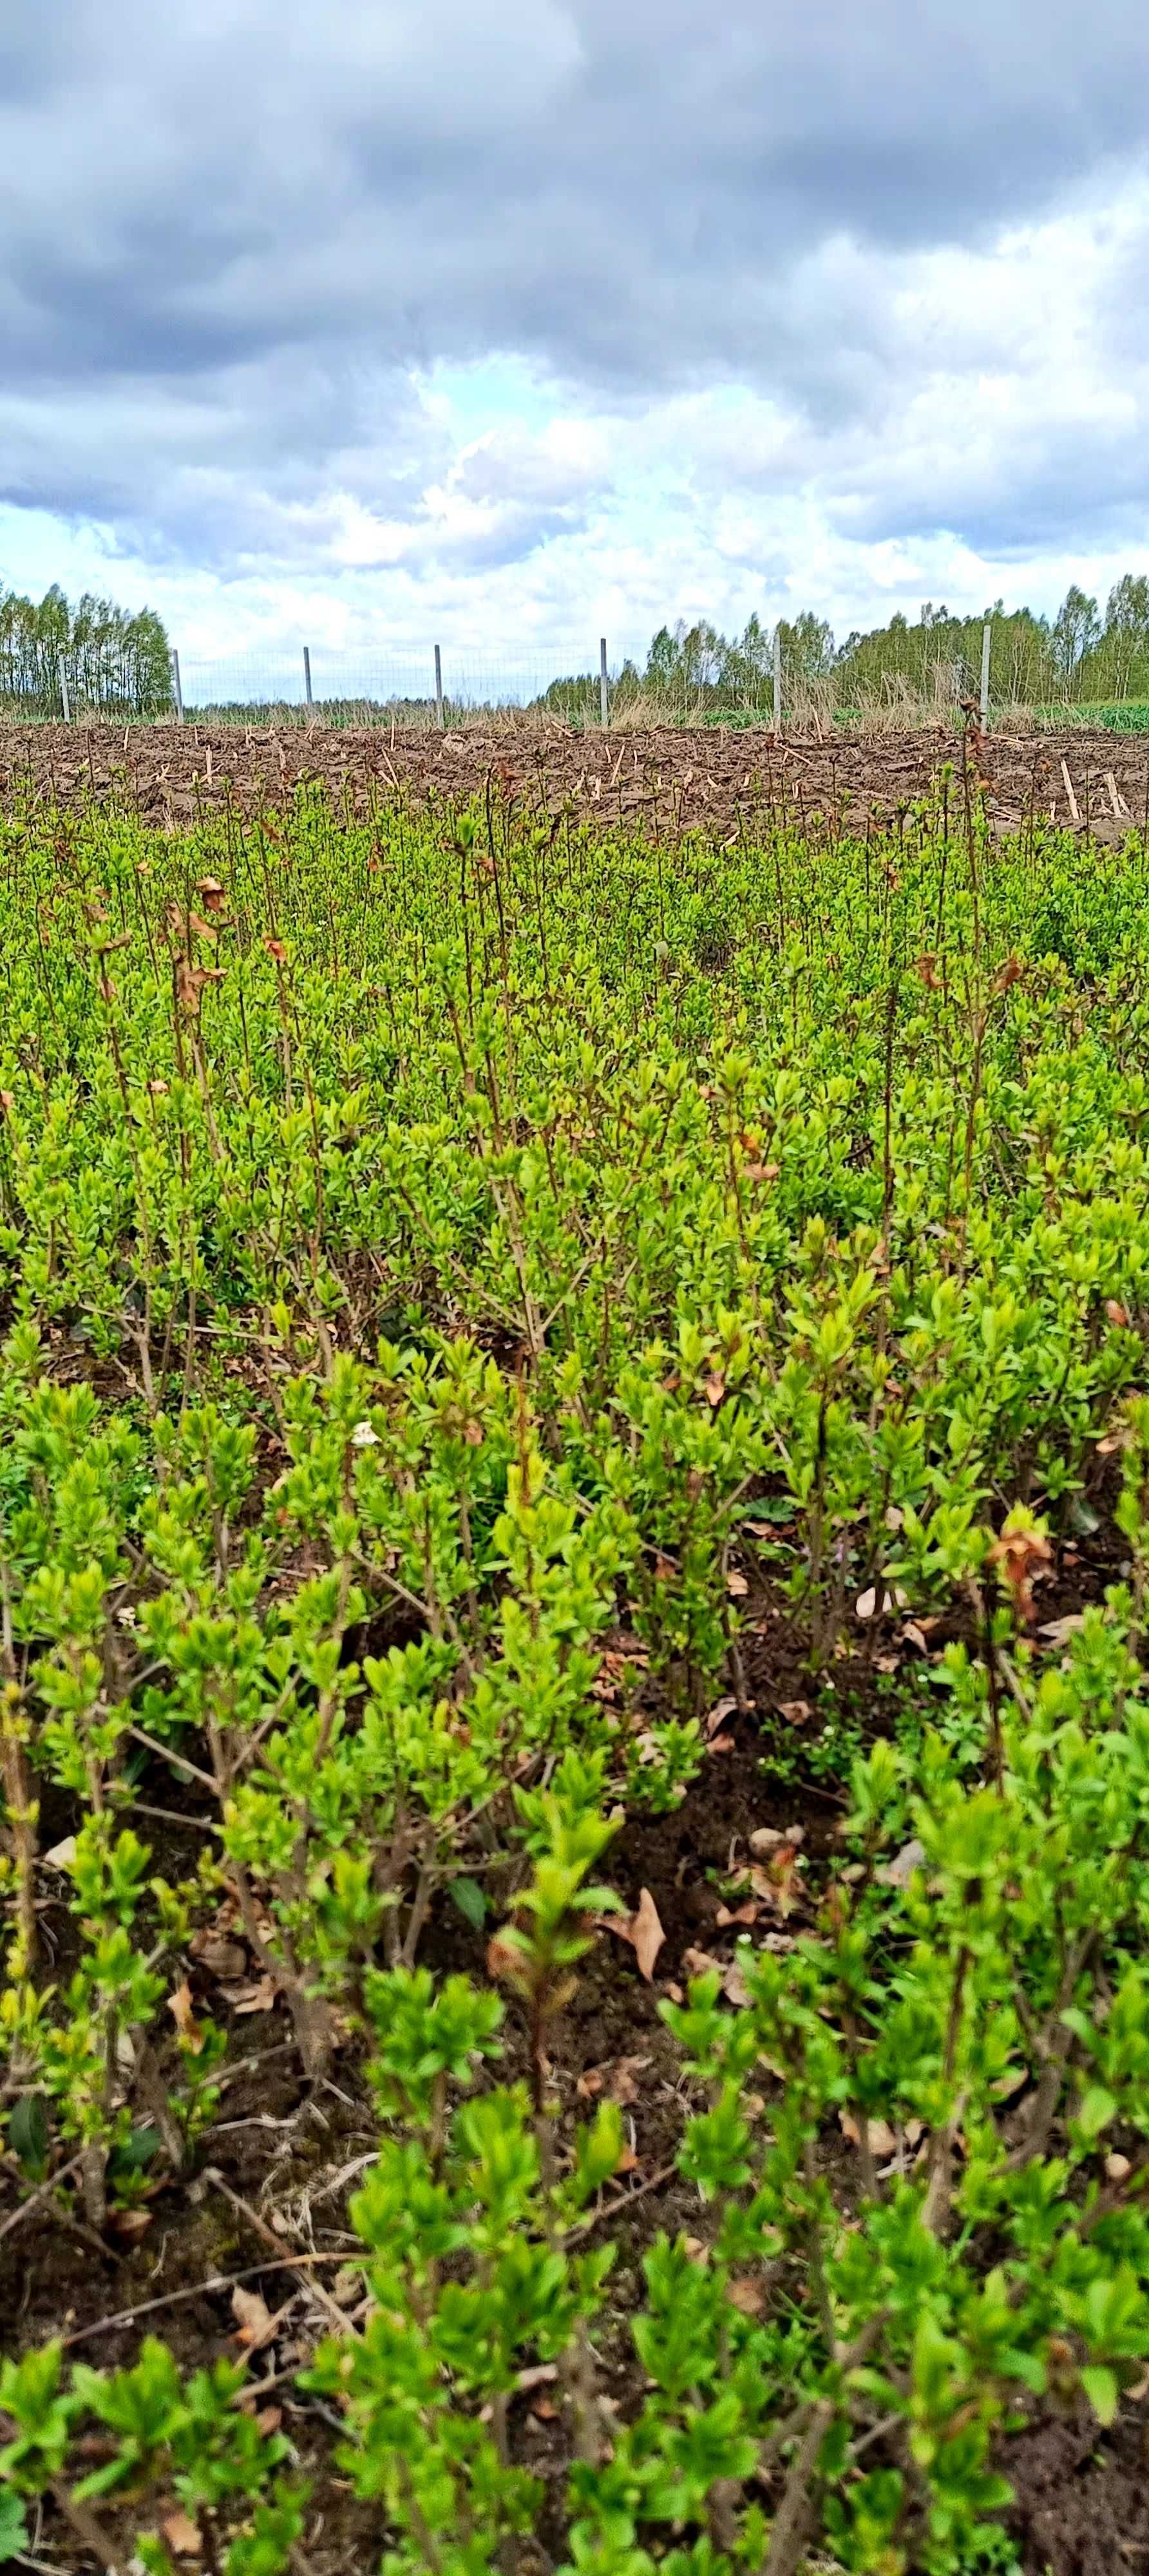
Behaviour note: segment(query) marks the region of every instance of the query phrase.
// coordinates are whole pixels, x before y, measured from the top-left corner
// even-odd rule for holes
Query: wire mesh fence
[[[251,724],[263,718],[292,723],[429,725],[540,712],[591,720],[602,715],[604,701],[634,685],[646,656],[646,642],[616,648],[605,657],[601,638],[589,652],[584,644],[565,651],[538,647],[503,656],[445,646],[403,652],[339,651],[310,646],[280,655],[210,659],[186,653],[174,657],[173,690],[185,718]]]
[[[435,643],[406,650],[345,649],[292,643],[281,650],[212,657],[169,649],[163,635],[96,634],[9,636],[0,620],[0,719],[12,722],[183,722],[252,728],[514,728],[552,720],[582,728],[768,724],[797,732],[910,730],[960,721],[961,711],[979,703],[983,719],[1021,728],[1098,723],[1120,731],[1149,729],[1149,706],[1127,701],[1112,706],[1076,705],[1070,695],[1041,706],[1021,700],[1004,669],[991,688],[991,625],[984,627],[977,671],[943,657],[912,676],[893,670],[867,689],[844,667],[813,676],[796,665],[781,645],[782,628],[762,637],[762,653],[692,654],[693,636],[660,659],[657,646],[635,636],[551,647],[534,643],[504,654]]]

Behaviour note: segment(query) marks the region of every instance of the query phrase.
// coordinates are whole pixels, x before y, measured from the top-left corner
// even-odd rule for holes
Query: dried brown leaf
[[[765,2296],[762,2284],[750,2276],[732,2278],[727,2284],[727,2294],[732,2305],[742,2314],[751,2318],[759,2317],[763,2311]]]
[[[1085,1613],[1077,1612],[1041,1624],[1037,1632],[1040,1637],[1055,1646],[1061,1646],[1082,1629],[1085,1622]]]
[[[202,2554],[203,2542],[199,2528],[183,2509],[177,2509],[162,2520],[161,2529],[167,2544],[177,2557],[197,2557]]]
[[[872,2118],[868,2122],[868,2139],[871,2152],[876,2156],[888,2156],[894,2153],[897,2143],[895,2131],[884,2120]],[[860,2145],[860,2125],[851,2114],[844,2110],[839,2113],[840,2126],[844,2135],[851,2144]]]
[[[221,1980],[235,1980],[242,1975],[247,1966],[247,1952],[239,1942],[206,1928],[194,1934],[189,1944],[190,1953],[209,1975]]]
[[[204,2032],[196,2021],[192,2001],[190,1986],[185,1979],[168,1997],[168,2009],[173,2018],[179,2038],[193,2054],[198,2054],[203,2046]]]
[[[238,2017],[270,2012],[275,2006],[278,1991],[273,1977],[269,1974],[238,1985],[227,1985],[222,1989],[227,2001]]]
[[[231,2304],[237,2323],[237,2341],[252,2355],[265,2348],[275,2337],[280,2317],[271,2313],[260,2294],[238,2286],[233,2289]]]
[[[640,1891],[638,1908],[632,1917],[611,1919],[610,1927],[634,1948],[640,1974],[646,1982],[652,1982],[654,1966],[666,1937],[653,1897],[647,1888]]]

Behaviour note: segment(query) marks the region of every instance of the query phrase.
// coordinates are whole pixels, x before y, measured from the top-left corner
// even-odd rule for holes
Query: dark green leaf
[[[151,2124],[134,2128],[122,2146],[116,2149],[109,2162],[109,2174],[113,2178],[145,2169],[154,2159],[162,2143],[158,2132]]]
[[[9,2144],[25,2172],[38,2180],[46,2170],[49,2132],[44,2100],[40,2094],[29,2094],[18,2100],[10,2116],[8,2126]]]
[[[482,1888],[474,1879],[467,1876],[460,1876],[450,1881],[450,1893],[455,1903],[468,1922],[477,1930],[482,1930],[487,1912],[487,1898]]]

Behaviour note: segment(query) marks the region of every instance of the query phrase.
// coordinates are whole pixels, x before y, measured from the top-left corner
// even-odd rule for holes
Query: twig
[[[172,1823],[177,1826],[212,1834],[220,1834],[223,1829],[217,1821],[179,1813],[138,1800],[133,1800],[132,1812],[144,1815],[156,1820]]]
[[[601,2223],[633,2205],[672,2179],[678,2169],[676,2162],[661,2168],[633,2190],[620,2192],[589,2216],[563,2232],[563,2244],[569,2244],[589,2233]]]
[[[128,2309],[106,2316],[62,2339],[63,2349],[69,2349],[104,2332],[119,2329],[156,2312],[204,2295],[212,2295],[275,2272],[328,2263],[344,2264],[347,2260],[346,2253],[325,2251],[278,2258],[271,2262],[265,2261],[226,2275],[212,2275],[199,2283],[162,2294]]]
[[[262,2240],[278,2253],[280,2240],[258,2214],[223,2178],[216,2168],[206,2168],[204,2180],[221,2194]],[[347,2334],[347,2314],[319,2283],[311,2283],[311,2287],[342,2335]],[[313,2259],[301,2250],[295,2258],[288,2258],[287,2268],[292,2268],[292,2259],[302,2265]],[[344,2263],[349,2258],[344,2254],[338,2258]]]
[[[50,2197],[58,2185],[71,2178],[80,2168],[82,2157],[78,2155],[69,2163],[52,2174],[29,2195],[0,2225],[0,2242],[12,2231],[46,2199]]]
[[[180,1772],[199,1781],[211,1790],[214,1796],[218,1796],[218,1785],[213,1776],[209,1774],[171,1746],[165,1746],[133,1722],[125,1730],[127,1735],[151,1751]]]

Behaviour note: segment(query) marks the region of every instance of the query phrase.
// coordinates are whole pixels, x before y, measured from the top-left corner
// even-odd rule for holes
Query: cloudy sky
[[[964,0],[816,0],[801,10],[750,0],[392,0],[201,0],[169,11],[148,0],[8,0],[0,26],[0,583],[40,592],[52,578],[161,608],[187,660],[231,653],[273,663],[285,649],[419,651],[436,636],[455,660],[588,662],[605,630],[615,659],[665,617],[708,615],[722,626],[811,606],[842,632],[932,599],[975,610],[997,595],[1053,607],[1072,578],[1103,592],[1121,569],[1149,569],[1149,21],[1140,0]]]

